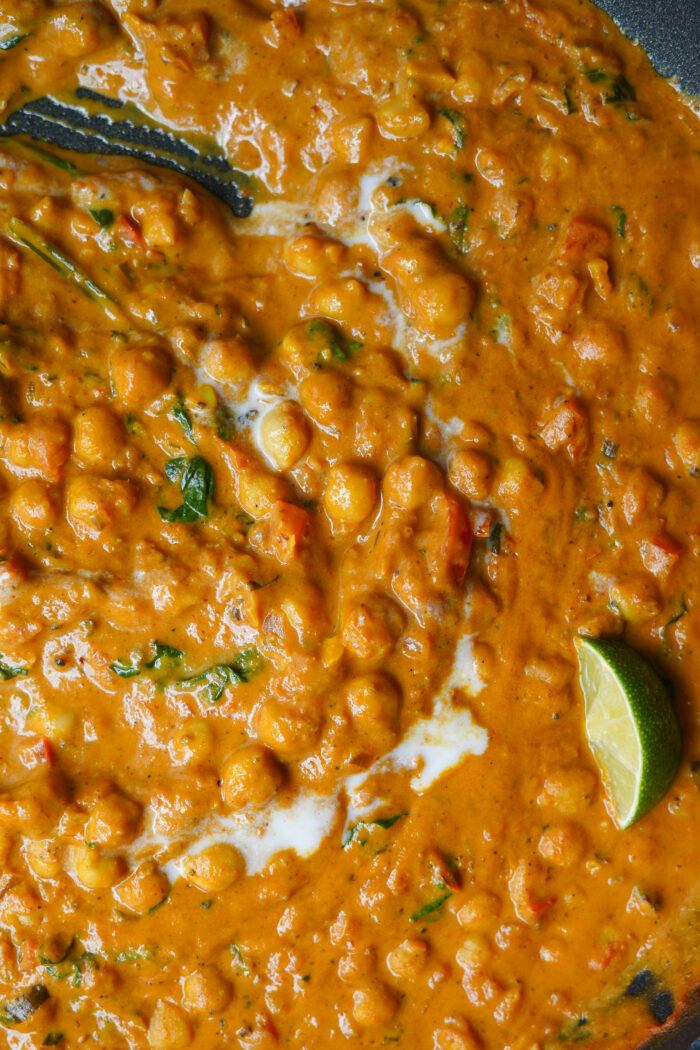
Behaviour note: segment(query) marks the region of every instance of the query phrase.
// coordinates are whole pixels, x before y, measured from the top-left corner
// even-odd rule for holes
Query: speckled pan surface
[[[677,78],[684,90],[695,96],[700,96],[700,0],[610,0],[597,0],[599,6],[610,14],[627,35],[638,40],[645,47],[657,69],[663,74]],[[675,1031],[649,1044],[649,1050],[700,1050],[700,995],[696,995],[685,1020]]]
[[[598,0],[598,6],[607,11],[628,35],[639,40],[660,72],[677,77],[685,90],[696,95],[700,95],[700,0]]]

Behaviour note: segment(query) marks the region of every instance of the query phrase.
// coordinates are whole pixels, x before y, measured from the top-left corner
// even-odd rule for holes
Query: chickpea
[[[178,765],[200,764],[206,762],[211,756],[214,746],[214,732],[209,723],[202,719],[188,719],[175,731],[168,745],[168,751],[173,762]]]
[[[240,879],[245,874],[245,862],[241,853],[229,843],[221,842],[209,847],[196,856],[187,858],[184,864],[184,873],[187,881],[205,893],[223,892]]]
[[[137,914],[146,914],[164,901],[170,891],[170,883],[166,874],[158,868],[154,861],[146,861],[133,871],[127,878],[114,888],[114,896],[124,907]]]
[[[24,847],[24,855],[28,866],[34,875],[40,879],[55,879],[60,875],[63,869],[59,847],[55,841],[49,839],[45,840],[29,840]]]
[[[121,404],[129,408],[144,408],[165,392],[169,386],[171,374],[171,361],[166,352],[156,347],[131,348],[121,347],[112,352],[110,363],[110,372],[115,394]]]
[[[331,468],[323,498],[325,510],[333,523],[345,526],[357,526],[370,514],[376,504],[377,492],[377,484],[375,476],[369,468],[359,464],[341,463]]]
[[[78,843],[73,848],[73,862],[77,877],[86,888],[96,890],[107,889],[113,886],[123,877],[124,863],[120,857],[106,855],[96,848],[91,848],[85,843]]]
[[[72,526],[81,538],[85,535],[96,537],[105,529],[112,525],[118,517],[125,518],[130,514],[136,504],[137,494],[132,482],[80,475],[72,480],[67,488],[66,499],[66,514]]]
[[[93,464],[108,466],[116,461],[124,450],[125,436],[121,422],[108,407],[94,406],[78,414],[74,426],[74,450],[81,458]]]
[[[397,605],[391,599],[379,594],[370,594],[354,600],[344,619],[342,630],[342,638],[346,647],[353,655],[366,660],[376,660],[388,654],[395,644],[403,628],[403,620]]]
[[[394,994],[382,983],[377,981],[365,985],[355,990],[353,994],[353,1015],[356,1021],[363,1027],[371,1027],[388,1024],[394,1017],[398,1008],[398,1004]]]
[[[534,499],[542,488],[542,484],[535,475],[529,464],[525,460],[515,457],[506,459],[498,478],[498,498],[507,508],[518,508]]]
[[[171,247],[175,244],[178,238],[178,222],[173,210],[173,204],[168,200],[156,198],[138,204],[133,211],[134,217],[140,222],[143,239],[149,247],[163,249]]]
[[[465,277],[455,272],[443,272],[426,277],[414,284],[410,294],[410,311],[417,326],[438,338],[450,338],[457,328],[468,320],[474,304],[475,294],[473,286]]]
[[[387,967],[394,977],[412,980],[418,977],[425,967],[428,949],[427,941],[417,938],[410,938],[405,940],[387,955]]]
[[[456,960],[458,964],[466,973],[471,974],[482,971],[486,968],[491,960],[493,952],[486,939],[482,935],[474,934],[465,938],[456,954]]]
[[[640,623],[654,618],[660,610],[657,587],[652,577],[645,573],[634,573],[614,582],[610,589],[610,601],[613,606],[618,609],[626,621],[633,623]]]
[[[246,388],[257,375],[257,365],[253,349],[247,341],[237,336],[226,339],[218,339],[210,341],[205,348],[202,361],[203,368],[212,379],[223,384],[230,384],[240,388]]]
[[[35,479],[29,479],[19,484],[17,488],[11,493],[9,507],[10,513],[15,523],[23,532],[32,535],[38,532],[44,533],[56,524],[56,510],[50,488],[45,482]]]
[[[275,502],[288,501],[290,497],[289,487],[285,480],[256,467],[247,467],[241,473],[238,480],[238,498],[243,510],[255,519],[265,517],[270,511]]]
[[[40,422],[14,424],[9,432],[5,446],[5,456],[11,465],[26,471],[33,477],[40,477],[49,482],[57,482],[61,480],[63,468],[69,457],[69,443],[70,433],[66,424],[59,420],[49,420]]]
[[[463,449],[454,453],[450,460],[448,476],[450,483],[463,495],[470,500],[483,501],[488,498],[490,491],[493,471],[490,457],[486,454],[475,449]]]
[[[680,425],[673,433],[672,440],[676,452],[690,476],[700,476],[700,421],[688,420]]]
[[[542,791],[537,799],[539,805],[551,805],[564,815],[574,815],[590,805],[596,790],[597,779],[593,772],[586,768],[573,766],[555,771],[546,778]]]
[[[319,639],[327,629],[327,619],[325,610],[323,594],[315,584],[308,580],[301,579],[296,581],[294,589],[285,594],[280,603],[281,610],[297,634],[301,643]]]
[[[416,101],[404,102],[397,100],[393,100],[383,104],[379,109],[376,116],[377,125],[383,137],[394,139],[413,139],[418,138],[426,132],[430,126],[430,116],[426,108]]]
[[[196,1014],[214,1014],[222,1012],[230,1003],[232,996],[232,988],[230,984],[214,966],[204,966],[186,977],[183,983],[183,1003],[187,1010]]]
[[[186,1015],[182,1009],[172,1002],[160,999],[157,1003],[149,1024],[147,1036],[150,1047],[154,1050],[183,1050],[190,1045],[192,1038],[192,1030]]]
[[[306,454],[311,438],[309,425],[299,406],[294,401],[284,401],[269,409],[262,418],[260,428],[260,437],[264,453],[278,471],[289,470]]]
[[[394,505],[410,511],[416,510],[427,503],[434,494],[443,490],[443,479],[440,471],[432,462],[418,455],[404,456],[393,463],[386,472],[383,482],[383,491],[388,501]]]
[[[344,246],[337,242],[324,238],[312,235],[305,235],[295,240],[286,246],[284,253],[284,261],[291,272],[303,276],[321,278],[330,276],[338,271],[342,267],[345,251]]]
[[[96,800],[85,828],[85,836],[87,841],[95,842],[108,848],[112,848],[130,843],[136,837],[141,816],[141,807],[131,800],[113,792]]]
[[[586,840],[584,830],[578,825],[571,822],[557,826],[551,827],[540,837],[538,848],[541,855],[545,860],[552,864],[563,867],[568,867],[578,864],[582,859],[586,850]]]
[[[481,1050],[482,1044],[468,1024],[464,1022],[458,1027],[451,1025],[438,1028],[433,1032],[433,1050]]]
[[[341,415],[352,406],[352,381],[340,373],[327,369],[310,374],[300,385],[299,392],[302,405],[312,420],[320,426],[329,427],[337,426]]]
[[[375,133],[375,123],[370,117],[362,117],[356,120],[346,120],[335,127],[332,133],[333,140],[336,150],[341,158],[348,164],[366,164],[369,159],[371,146]]]
[[[283,775],[282,770],[273,753],[265,747],[249,742],[227,758],[221,770],[221,786],[223,799],[226,805],[233,810],[248,806],[259,807],[263,805],[274,795],[281,785]]]
[[[631,471],[626,484],[622,499],[623,513],[628,524],[632,524],[641,519],[646,514],[655,512],[661,506],[665,493],[664,486],[648,471],[641,467],[637,467]]]
[[[361,733],[372,751],[382,753],[390,748],[396,737],[398,717],[401,699],[399,689],[389,677],[380,673],[366,675],[352,679],[348,686],[346,702],[354,723]]]
[[[457,914],[457,919],[461,926],[476,930],[485,929],[498,917],[501,906],[501,901],[496,895],[488,891],[482,890],[472,894],[459,910]]]
[[[311,750],[318,736],[319,726],[315,719],[291,706],[273,698],[269,698],[263,702],[258,714],[257,727],[259,737],[263,744],[286,757],[292,757],[307,753]]]

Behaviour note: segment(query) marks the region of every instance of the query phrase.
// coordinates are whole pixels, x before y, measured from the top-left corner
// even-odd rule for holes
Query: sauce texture
[[[631,1050],[670,1018],[699,977],[700,684],[700,131],[695,113],[596,7],[578,0],[430,0],[280,4],[264,0],[113,0],[109,3],[7,0],[0,15],[0,115],[46,94],[73,99],[78,88],[131,103],[152,120],[216,145],[244,176],[253,210],[241,219],[192,181],[133,160],[63,152],[21,138],[0,141],[0,1021],[7,1046],[113,1050],[329,1050],[391,1046],[413,1050],[544,1050],[579,1041],[592,1048]],[[621,832],[586,740],[574,642],[580,634],[626,638],[672,682],[685,745],[681,769],[667,797],[635,826]]]

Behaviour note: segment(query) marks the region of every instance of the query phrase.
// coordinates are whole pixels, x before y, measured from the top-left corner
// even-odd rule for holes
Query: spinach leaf
[[[410,916],[410,922],[416,922],[426,916],[438,911],[453,894],[450,892],[446,892],[438,898],[426,904]]]
[[[165,663],[170,662],[179,661],[185,652],[166,644],[154,641],[151,646],[155,651],[154,656],[144,665],[149,669],[160,669]]]
[[[114,212],[112,210],[105,208],[90,209],[90,214],[92,217],[103,230],[110,227],[114,224],[115,218]]]
[[[177,402],[171,413],[176,421],[180,424],[189,440],[194,441],[194,436],[192,420],[189,412],[185,406],[184,399],[179,394]]]
[[[214,704],[220,699],[227,687],[233,686],[247,682],[249,677],[261,669],[263,661],[259,652],[256,648],[252,647],[238,654],[231,662],[214,665],[197,675],[183,679],[183,685],[196,691],[200,701],[209,704]]]
[[[109,665],[111,670],[120,677],[125,678],[129,678],[137,675],[141,673],[142,667],[140,662],[134,663],[129,663],[124,659],[120,659]]]
[[[181,491],[183,495],[183,503],[173,510],[159,506],[158,510],[162,520],[169,523],[194,523],[206,518],[209,512],[208,503],[213,496],[214,480],[212,468],[202,456],[195,456],[188,459],[181,458],[170,460],[165,465],[165,473],[172,482],[179,478]]]
[[[25,668],[9,665],[0,660],[0,679],[4,681],[10,680],[18,676],[27,676],[28,670]]]
[[[23,40],[27,38],[30,34],[26,33],[15,33],[0,41],[0,51],[8,51],[14,48]]]
[[[499,522],[495,522],[491,528],[487,540],[487,545],[489,552],[496,555],[500,554],[503,536],[505,529],[504,525]]]

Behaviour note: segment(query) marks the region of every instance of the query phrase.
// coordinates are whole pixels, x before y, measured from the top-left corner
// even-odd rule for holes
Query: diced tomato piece
[[[470,559],[472,536],[471,526],[466,514],[459,502],[449,494],[440,494],[434,498],[431,505],[434,518],[434,524],[432,530],[434,541],[431,545],[433,549],[433,566],[438,569],[441,564],[447,565],[454,584],[458,585],[463,582]]]
[[[270,516],[270,542],[273,554],[282,563],[289,563],[297,557],[302,544],[309,534],[311,521],[309,513],[301,507],[282,501],[277,501],[273,506]]]
[[[684,548],[664,531],[656,534],[652,539],[645,539],[640,542],[640,551],[643,563],[646,569],[661,579],[666,579],[674,568]]]
[[[606,229],[580,217],[575,217],[568,225],[565,231],[561,248],[559,253],[560,257],[576,260],[580,260],[603,255],[608,251],[610,243],[610,233]]]
[[[140,225],[128,215],[123,214],[118,217],[113,227],[115,235],[129,244],[140,249],[145,250],[147,246],[141,233]]]

